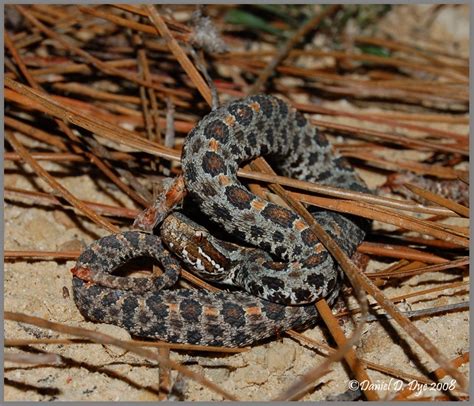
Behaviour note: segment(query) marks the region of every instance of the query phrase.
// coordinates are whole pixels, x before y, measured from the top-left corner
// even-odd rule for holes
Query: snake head
[[[162,239],[172,252],[193,268],[194,272],[199,275],[208,280],[221,281],[227,277],[227,270],[230,266],[230,261],[223,251],[218,239],[214,237],[203,227],[181,214],[176,212],[168,216],[163,222],[160,231]]]

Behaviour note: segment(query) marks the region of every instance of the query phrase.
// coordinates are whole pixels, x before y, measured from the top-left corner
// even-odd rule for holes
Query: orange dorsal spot
[[[214,307],[204,307],[204,315],[208,317],[216,317],[219,315],[219,311]]]
[[[224,122],[229,126],[233,126],[235,122],[235,120],[234,116],[230,115],[229,115],[225,117]]]
[[[300,232],[307,228],[307,226],[305,222],[301,220],[296,220],[294,224],[295,229]]]
[[[251,206],[256,210],[259,211],[263,210],[263,209],[266,205],[267,204],[263,201],[259,199],[255,199],[251,202]]]
[[[176,304],[172,303],[168,303],[167,305],[170,313],[171,312],[177,313],[179,309],[179,306]]]
[[[245,309],[246,315],[251,316],[260,316],[261,314],[261,308],[256,306],[252,307],[248,307]]]
[[[216,152],[219,147],[219,142],[214,139],[211,139],[209,142],[208,147],[210,151],[215,152]]]
[[[320,253],[324,251],[325,251],[325,250],[324,246],[320,243],[318,245],[317,243],[315,247],[315,251],[316,253]]]
[[[260,107],[259,103],[255,102],[254,102],[249,105],[251,109],[255,111],[255,112],[259,112],[260,111]]]
[[[220,185],[225,186],[226,186],[231,183],[231,182],[228,176],[224,175],[219,175],[219,181]]]

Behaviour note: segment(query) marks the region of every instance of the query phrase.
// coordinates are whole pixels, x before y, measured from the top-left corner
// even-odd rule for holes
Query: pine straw
[[[10,58],[5,77],[5,99],[10,107],[5,123],[8,146],[5,159],[11,161],[23,160],[51,189],[37,192],[7,187],[4,197],[12,202],[28,202],[38,208],[58,207],[70,210],[111,232],[119,231],[125,219],[132,219],[149,201],[150,191],[141,189],[130,169],[136,161],[153,168],[180,162],[180,151],[163,145],[163,130],[171,121],[180,138],[194,126],[200,115],[195,115],[196,105],[213,104],[212,92],[188,49],[194,35],[188,26],[165,16],[154,6],[114,6],[105,12],[99,7],[79,7],[80,14],[74,18],[68,8],[43,5],[14,7],[34,30],[5,35],[5,42]],[[405,199],[363,194],[277,176],[260,157],[238,173],[241,178],[259,182],[258,192],[268,197],[269,189],[305,217],[346,273],[361,307],[335,316],[323,300],[315,304],[339,349],[312,340],[302,334],[290,330],[287,335],[323,354],[327,359],[310,370],[277,396],[278,400],[299,399],[329,371],[332,363],[344,359],[356,379],[370,382],[369,368],[406,381],[414,379],[426,384],[449,374],[457,380],[457,392],[451,395],[463,399],[468,386],[466,378],[457,368],[467,362],[467,355],[451,360],[394,305],[398,301],[460,287],[466,288],[466,283],[450,283],[445,286],[388,299],[381,288],[388,282],[424,273],[452,270],[464,272],[468,263],[469,230],[437,222],[437,218],[469,218],[468,208],[447,198],[414,185],[406,186],[425,200],[424,204]],[[468,62],[454,55],[416,47],[383,38],[357,37],[354,42],[380,46],[398,52],[398,56],[385,57],[349,52],[296,49],[324,18],[330,19],[341,7],[330,7],[301,27],[279,52],[232,52],[208,55],[209,63],[240,70],[233,83],[216,80],[214,84],[221,95],[244,96],[265,86],[288,95],[288,101],[301,111],[323,115],[325,119],[311,118],[313,123],[330,134],[335,133],[358,142],[339,147],[342,154],[363,163],[370,170],[396,171],[407,170],[441,179],[467,179],[467,172],[442,163],[421,162],[411,159],[390,159],[381,153],[398,150],[453,154],[462,161],[469,158],[467,135],[430,126],[425,123],[467,122],[448,113],[467,110]],[[416,376],[363,359],[355,351],[367,313],[365,294],[370,295],[440,367],[430,377]],[[343,253],[307,212],[302,203],[372,219],[396,228],[398,244],[364,242],[357,250],[372,258],[400,259],[384,269],[367,274]],[[170,360],[168,350],[235,352],[242,351],[198,346],[158,344],[161,349],[159,354],[139,348],[145,343],[128,343],[87,330],[7,311],[6,318],[87,338],[93,342],[110,343],[160,363],[163,370],[159,385],[169,387],[169,377],[165,368],[174,369],[228,399],[237,399],[202,376]],[[137,204],[137,208],[122,208],[81,199],[41,166],[40,161],[90,163]],[[117,60],[105,61],[80,46],[80,40],[70,41],[72,23],[84,24],[91,15],[134,33],[133,44],[139,48],[137,61],[118,48],[110,50]],[[394,111],[372,114],[339,111],[315,104],[296,102],[290,97],[303,91],[296,86],[292,87],[277,79],[272,83],[273,76],[302,78],[313,87],[335,96],[393,102]],[[367,77],[334,73],[327,69],[306,69],[296,64],[297,57],[332,57],[336,63],[370,63]],[[92,83],[95,74],[123,84],[139,86],[140,97],[113,93],[67,81],[70,74],[88,77]],[[5,251],[7,261],[31,259],[75,259],[79,253],[75,251],[63,252],[16,251]],[[59,64],[53,59],[46,62],[27,52],[31,45],[52,40],[58,48],[67,50]],[[32,117],[39,116],[52,118],[64,136],[53,134],[29,121],[19,119],[21,112]],[[350,338],[343,336],[337,317],[362,312]],[[175,66],[159,75],[153,73],[151,51],[160,53]],[[41,141],[50,147],[49,152],[29,150],[14,133]],[[89,138],[87,132],[129,148],[134,152],[118,152]],[[186,272],[183,277],[194,285],[213,290],[217,289]],[[5,345],[18,346],[44,343],[40,340],[25,341],[8,339]],[[395,111],[400,102],[418,107],[408,114]],[[390,131],[365,128],[363,123],[376,123],[391,127]],[[379,400],[378,392],[370,388],[363,393],[368,400]],[[252,86],[248,86],[243,75],[261,73]],[[341,124],[333,120],[344,117],[358,120],[356,125]],[[394,396],[404,400],[412,393],[406,387]],[[432,254],[425,247],[444,246],[441,255]],[[118,124],[132,125],[145,131],[128,130]],[[173,76],[179,70],[182,82],[178,86]],[[116,161],[130,170],[115,170]],[[170,114],[171,104],[180,114]],[[437,78],[424,80],[420,73]],[[237,37],[223,37],[232,43]],[[99,28],[90,23],[91,32]],[[146,17],[138,24],[137,16]],[[127,10],[119,16],[116,10]],[[173,175],[180,172],[172,166]],[[416,354],[421,348],[411,348]]]

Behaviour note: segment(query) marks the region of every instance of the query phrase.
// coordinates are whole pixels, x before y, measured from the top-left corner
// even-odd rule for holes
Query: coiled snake
[[[298,112],[276,97],[257,95],[235,101],[212,112],[201,120],[186,138],[182,155],[182,165],[186,189],[201,211],[238,240],[257,247],[243,247],[216,239],[205,229],[178,212],[165,217],[160,229],[160,237],[138,231],[131,231],[105,237],[93,243],[81,254],[73,271],[73,289],[75,301],[82,314],[91,320],[119,325],[127,329],[133,335],[159,339],[171,342],[235,347],[247,345],[286,330],[313,324],[318,317],[313,302],[323,297],[332,302],[339,293],[341,274],[338,266],[303,220],[290,210],[255,196],[239,182],[236,175],[239,165],[258,156],[264,155],[282,175],[367,193],[367,188],[345,159],[332,153],[328,141]],[[364,222],[345,215],[312,208],[312,215],[349,256],[353,253],[364,237]],[[203,278],[223,284],[238,286],[242,291],[211,292],[202,290],[169,289],[179,278],[180,263],[163,245],[161,240],[177,256]],[[138,256],[150,256],[157,259],[165,270],[164,275],[156,278],[128,278],[115,276],[111,273],[130,259]]]

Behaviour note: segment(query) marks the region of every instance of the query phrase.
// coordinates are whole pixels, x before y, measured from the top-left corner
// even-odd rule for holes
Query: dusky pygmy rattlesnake
[[[81,255],[74,269],[73,288],[76,305],[87,318],[124,327],[132,334],[172,342],[224,346],[243,346],[286,330],[315,323],[317,313],[313,304],[319,298],[326,297],[331,303],[340,289],[341,274],[337,265],[304,221],[292,211],[261,199],[251,193],[237,179],[236,174],[239,164],[261,155],[266,156],[282,175],[363,192],[369,191],[345,159],[334,154],[328,142],[304,117],[281,100],[272,96],[258,95],[235,101],[212,112],[201,120],[188,135],[183,148],[182,165],[187,191],[201,211],[235,237],[260,248],[243,248],[215,239],[205,230],[179,213],[170,214],[161,225],[161,238],[172,251],[204,278],[241,287],[245,292],[210,292],[202,290],[168,289],[177,279],[180,264],[163,247],[160,237],[133,231],[105,237],[91,244]],[[363,240],[365,222],[337,213],[311,208],[312,215],[349,256]],[[110,276],[111,272],[130,258],[143,255],[153,256],[162,263],[166,273],[161,277],[152,279],[141,278],[135,285],[134,279]],[[211,247],[213,258],[199,246],[200,242]],[[187,240],[183,231],[187,226],[191,231]],[[194,251],[186,246],[193,243]]]

